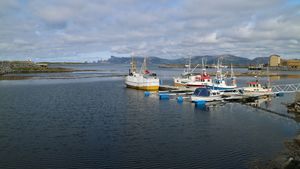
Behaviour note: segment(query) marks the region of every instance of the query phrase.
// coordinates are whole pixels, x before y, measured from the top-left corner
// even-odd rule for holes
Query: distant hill
[[[165,59],[157,57],[148,57],[147,59],[147,63],[152,64],[180,64],[185,62],[181,59],[175,59],[177,60],[169,59]],[[121,57],[111,56],[107,61],[108,63],[119,64],[130,64],[130,63],[132,59],[131,57]],[[143,62],[144,58],[145,57],[134,57],[135,61],[139,64]],[[186,60],[185,58],[184,60]]]
[[[268,57],[259,57],[252,59],[253,60],[247,58],[235,56],[233,55],[205,55],[203,56],[193,56],[192,59],[192,63],[195,64],[201,64],[202,62],[202,58],[206,63],[207,64],[217,64],[219,59],[219,61],[224,65],[231,65],[229,64],[238,65],[244,65],[244,66],[256,64],[263,64],[268,63]],[[147,62],[150,64],[158,64],[156,65],[163,64],[187,64],[188,60],[187,58],[171,59],[165,59],[157,57],[148,57]],[[120,64],[130,64],[132,58],[128,57],[120,57],[112,56],[108,59],[107,63]],[[138,64],[142,63],[144,58],[142,57],[135,57],[135,61],[136,60]]]
[[[257,57],[251,60],[251,64],[255,65],[258,64],[268,64],[269,62],[269,57]]]

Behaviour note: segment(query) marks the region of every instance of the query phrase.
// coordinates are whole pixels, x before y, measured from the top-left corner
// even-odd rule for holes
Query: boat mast
[[[189,70],[188,70],[190,73],[191,69],[191,56],[190,54],[189,63],[189,68],[188,66]]]
[[[205,74],[205,68],[203,58],[202,59],[202,73]]]
[[[236,77],[234,76],[233,67],[231,63],[231,75],[232,85],[236,85]]]
[[[132,59],[130,65],[131,63],[130,73],[136,72],[136,64],[134,58],[134,57],[135,56],[131,55]]]
[[[216,78],[220,80],[222,80],[222,71],[220,67],[220,60],[218,59],[217,67],[217,71]]]
[[[233,67],[231,63],[231,78],[235,78],[233,70]]]
[[[268,84],[267,88],[271,88],[271,85],[269,71],[269,65],[267,68],[267,74],[268,80]]]
[[[147,69],[147,65],[146,60],[147,57],[144,57],[144,60],[140,70],[141,71],[139,72],[144,74]]]

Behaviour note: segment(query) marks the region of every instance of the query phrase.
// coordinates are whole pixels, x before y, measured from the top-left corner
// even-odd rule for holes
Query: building
[[[279,55],[271,55],[269,58],[269,66],[272,67],[277,67],[281,65],[281,60]]]
[[[300,70],[300,60],[294,59],[290,60],[287,60],[286,62],[286,66],[290,69],[295,69]]]

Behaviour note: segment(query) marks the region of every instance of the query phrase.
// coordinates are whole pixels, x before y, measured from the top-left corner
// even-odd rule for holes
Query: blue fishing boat
[[[233,70],[231,65],[231,84],[227,84],[226,82],[226,78],[225,75],[222,74],[222,70],[219,65],[217,68],[217,72],[212,84],[207,86],[209,88],[215,90],[231,90],[236,88],[237,87],[236,82],[236,77],[234,75]]]

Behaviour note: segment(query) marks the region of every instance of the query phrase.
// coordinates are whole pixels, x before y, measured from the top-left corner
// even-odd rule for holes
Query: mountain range
[[[247,58],[243,57],[240,57],[232,55],[206,55],[202,56],[195,56],[191,57],[191,60],[192,64],[201,64],[203,59],[206,64],[217,64],[218,60],[224,65],[229,65],[231,64],[244,66],[262,64],[267,64],[269,61],[269,57],[259,57],[252,59]],[[152,56],[147,58],[147,62],[150,64],[155,64],[159,65],[162,64],[187,64],[189,59],[185,58],[173,59],[166,59]],[[132,59],[131,57],[121,57],[111,56],[107,61],[108,63],[119,64],[130,64],[130,63]],[[135,57],[134,59],[136,60],[138,64],[143,62],[144,57]]]

